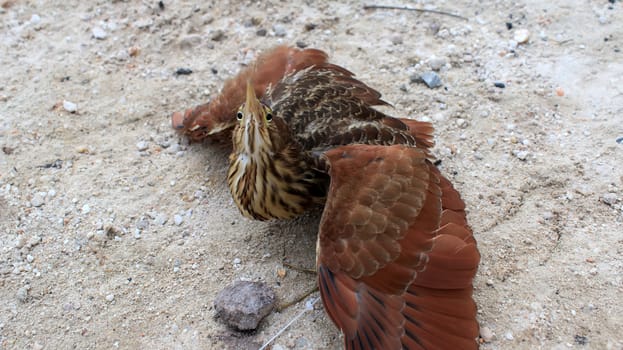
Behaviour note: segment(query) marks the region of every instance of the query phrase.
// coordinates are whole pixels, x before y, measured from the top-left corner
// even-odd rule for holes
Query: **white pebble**
[[[28,254],[26,258],[26,260],[30,263],[32,263],[34,261],[34,257],[32,255]]]
[[[111,302],[115,299],[115,295],[113,294],[110,294],[106,295],[105,299],[109,302]]]
[[[89,204],[85,204],[83,205],[81,210],[82,214],[88,214],[90,212],[90,208]]]
[[[97,26],[92,29],[92,36],[97,39],[102,40],[106,38],[107,36],[107,34],[105,30]]]
[[[30,19],[30,23],[36,25],[40,23],[41,19],[41,17],[37,14],[33,14]]]
[[[615,205],[618,200],[617,195],[614,193],[611,192],[604,194],[601,199],[603,203],[604,203],[611,206]]]
[[[35,207],[39,207],[43,205],[45,203],[44,198],[45,200],[45,192],[37,192],[33,197],[31,200],[31,205]]]
[[[513,151],[513,153],[517,158],[523,161],[525,161],[529,155],[529,152],[527,151],[520,151],[517,150]]]
[[[491,342],[493,339],[494,335],[490,328],[486,327],[481,327],[480,330],[480,336],[484,342]]]
[[[164,214],[158,213],[154,219],[154,222],[159,225],[164,225],[168,220],[167,216]]]
[[[180,215],[176,214],[175,216],[174,214],[174,222],[176,226],[177,226],[181,225],[183,221],[183,217]]]
[[[63,101],[63,107],[67,112],[74,113],[77,111],[77,104],[74,103],[70,101],[64,100]]]
[[[513,333],[509,331],[505,333],[505,339],[509,340],[513,340],[514,338],[513,334],[511,334]]]
[[[523,44],[528,42],[530,36],[530,32],[526,29],[519,29],[515,31],[514,36],[514,40],[519,44]]]
[[[19,249],[25,246],[27,242],[26,237],[23,235],[22,235],[16,240],[15,245],[15,247]]]
[[[241,259],[239,258],[234,258],[233,260],[233,264],[236,265],[242,264],[241,263]]]
[[[466,128],[468,126],[468,122],[464,119],[460,118],[459,117],[456,121],[457,126],[460,128]]]
[[[138,150],[139,151],[143,151],[147,150],[149,146],[147,142],[143,141],[141,141],[137,143],[136,146]]]

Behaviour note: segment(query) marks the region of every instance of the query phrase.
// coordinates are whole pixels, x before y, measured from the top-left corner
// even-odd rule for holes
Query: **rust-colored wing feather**
[[[315,49],[307,49],[303,50],[286,46],[279,46],[260,55],[254,64],[244,69],[235,77],[225,82],[224,86],[219,95],[208,103],[200,105],[182,112],[175,112],[172,116],[172,126],[188,135],[191,140],[198,141],[210,135],[220,135],[227,138],[231,138],[231,132],[235,124],[235,112],[245,100],[244,89],[248,80],[253,81],[257,97],[263,96],[269,85],[273,85],[289,74],[311,66],[326,63],[328,58],[325,52]]]
[[[477,349],[478,325],[476,319],[476,307],[472,297],[472,283],[479,261],[479,254],[471,231],[465,220],[464,204],[457,192],[428,159],[425,150],[402,145],[386,146],[350,145],[332,149],[323,155],[330,168],[331,183],[324,212],[321,221],[317,249],[320,292],[327,312],[344,334],[345,349]],[[427,131],[423,125],[409,125],[423,133]]]

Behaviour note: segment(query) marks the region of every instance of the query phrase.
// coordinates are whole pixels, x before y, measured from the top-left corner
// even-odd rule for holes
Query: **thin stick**
[[[394,6],[376,5],[364,5],[363,9],[380,9],[401,10],[414,11],[424,13],[433,13],[458,18],[463,20],[468,21],[468,18],[455,14],[443,11],[426,9],[415,8],[405,7]]]
[[[264,350],[276,339],[290,326],[301,317],[308,311],[313,310],[313,307],[315,303],[320,299],[318,298],[313,298],[306,302],[305,309],[303,310],[292,319],[273,336],[260,347],[259,350]]]

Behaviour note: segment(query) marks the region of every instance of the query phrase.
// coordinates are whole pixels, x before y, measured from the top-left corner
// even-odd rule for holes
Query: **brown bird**
[[[253,65],[243,70],[235,77],[225,82],[224,86],[219,95],[207,103],[187,109],[183,112],[176,112],[171,116],[173,128],[182,131],[193,141],[199,141],[207,137],[230,139],[232,130],[236,124],[235,114],[238,108],[244,101],[245,97],[244,93],[247,80],[251,79],[254,83],[256,95],[261,98],[267,87],[275,84],[287,74],[298,71],[313,65],[326,63],[328,56],[322,50],[310,49],[302,50],[286,46],[279,46],[259,56]]]
[[[260,220],[283,219],[297,216],[316,203],[325,203],[320,223],[317,244],[317,266],[320,294],[327,313],[343,334],[345,349],[476,349],[478,330],[475,304],[472,298],[472,283],[480,258],[472,232],[466,221],[465,206],[459,194],[431,161],[432,127],[429,123],[391,117],[373,108],[385,104],[378,92],[357,79],[346,69],[324,62],[289,73],[258,96],[258,87],[249,82],[246,88],[246,99],[234,117],[237,121],[233,133],[233,150],[227,179],[234,201],[244,216]],[[258,77],[258,73],[246,72],[247,76]]]
[[[476,306],[472,298],[472,283],[479,261],[479,254],[471,230],[467,224],[464,204],[456,190],[431,162],[428,149],[432,144],[432,126],[428,123],[390,117],[372,107],[385,104],[377,91],[355,79],[351,73],[337,65],[319,64],[288,75],[265,93],[263,100],[259,101],[250,82],[247,86],[246,101],[238,111],[228,177],[228,183],[235,202],[244,216],[260,220],[289,218],[300,214],[314,203],[326,201],[320,224],[317,245],[317,266],[321,296],[329,316],[343,332],[345,349],[477,349],[478,324],[476,320]]]

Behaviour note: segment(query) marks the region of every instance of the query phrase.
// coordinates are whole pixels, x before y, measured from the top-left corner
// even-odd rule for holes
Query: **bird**
[[[258,74],[245,72],[246,84],[243,101],[234,116],[227,182],[235,204],[243,216],[257,220],[291,219],[320,204],[324,206],[319,223],[316,247],[316,271],[321,300],[329,317],[342,333],[344,349],[476,349],[479,327],[476,317],[477,307],[473,299],[473,283],[480,259],[476,241],[466,218],[465,205],[459,193],[435,165],[430,149],[433,145],[433,128],[431,123],[386,115],[377,107],[387,105],[379,92],[356,78],[353,73],[340,66],[324,61],[296,70],[290,70],[274,83],[259,79],[260,93],[254,80],[260,78]]]
[[[231,132],[236,124],[235,115],[238,108],[244,101],[244,90],[247,79],[254,80],[257,96],[261,97],[268,85],[275,84],[287,74],[298,71],[313,65],[327,63],[328,55],[323,51],[316,49],[300,49],[284,45],[280,45],[261,54],[251,66],[243,70],[232,79],[226,81],[222,90],[217,96],[208,102],[185,110],[181,112],[174,112],[171,116],[172,127],[186,135],[192,141],[201,141],[207,138],[218,140],[231,140]]]

